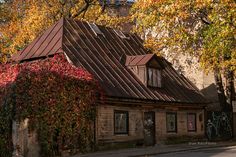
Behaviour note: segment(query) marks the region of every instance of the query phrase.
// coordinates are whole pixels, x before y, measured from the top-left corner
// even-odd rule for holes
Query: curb
[[[156,155],[167,154],[174,153],[183,152],[197,150],[213,148],[228,147],[232,146],[236,146],[236,144],[234,143],[230,144],[226,144],[211,146],[207,146],[192,148],[186,149],[172,150],[160,152],[154,153],[145,154],[137,155],[132,155],[127,157],[136,157],[151,156]]]

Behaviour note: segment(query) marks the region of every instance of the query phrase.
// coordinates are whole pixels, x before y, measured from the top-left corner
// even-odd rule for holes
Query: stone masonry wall
[[[185,110],[177,109],[173,112],[177,112],[177,133],[167,133],[166,128],[166,112],[172,111],[174,110],[158,109],[159,108],[152,109],[137,107],[126,107],[106,105],[99,105],[97,111],[97,135],[96,135],[98,143],[102,142],[106,143],[130,141],[141,140],[144,138],[143,131],[143,126],[144,112],[151,111],[155,111],[155,131],[156,129],[155,135],[157,143],[164,140],[169,137],[174,136],[204,136],[204,111],[200,109],[198,110]],[[128,111],[129,115],[129,135],[114,135],[114,110]],[[196,113],[197,131],[195,132],[187,132],[187,113]],[[198,118],[201,116],[203,118]]]
[[[176,113],[177,111],[177,133],[168,133],[166,130],[166,112],[170,112],[168,111],[163,110],[161,111],[157,111],[156,114],[156,139],[157,143],[162,141],[169,137],[184,136],[204,136],[204,112],[205,111],[201,110],[175,111]],[[187,127],[187,113],[196,113],[196,123],[197,131],[195,132],[188,132]],[[199,116],[202,116],[202,119],[199,118]]]
[[[100,106],[99,104],[97,112],[97,140],[101,142],[115,142],[130,141],[134,140],[143,139],[143,117],[142,110],[137,108],[123,107],[116,107],[108,105],[104,105]],[[114,110],[120,110],[129,111],[129,135],[114,135]]]

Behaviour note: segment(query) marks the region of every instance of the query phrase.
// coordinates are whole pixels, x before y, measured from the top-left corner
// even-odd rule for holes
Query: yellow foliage
[[[235,62],[236,58],[235,54],[236,36],[236,4],[234,0],[221,0],[219,1],[205,0],[138,0],[132,8],[133,13],[132,18],[136,23],[137,25],[134,31],[141,35],[146,40],[146,46],[159,52],[161,48],[168,48],[173,55],[182,51],[184,53],[196,54],[200,61],[204,69],[208,70],[213,69],[216,67],[221,69],[228,68],[232,70],[236,70],[236,66]],[[180,50],[176,51],[175,52],[176,48]]]
[[[63,17],[73,17],[80,9],[84,7],[86,1],[80,0],[74,0],[72,5],[71,1],[51,0],[44,1],[38,0],[31,1],[19,0],[13,0],[13,2],[3,7],[11,10],[10,17],[10,21],[6,22],[0,27],[0,31],[2,35],[0,35],[0,62],[5,62],[7,54],[11,55],[15,53],[23,48],[46,29],[58,20]],[[102,12],[101,6],[99,5],[98,0],[89,0],[92,2],[87,9],[80,14],[74,18],[88,21],[113,27],[119,27],[123,22],[127,21],[127,18],[116,18],[108,16],[106,11]],[[0,18],[5,15],[0,13]]]

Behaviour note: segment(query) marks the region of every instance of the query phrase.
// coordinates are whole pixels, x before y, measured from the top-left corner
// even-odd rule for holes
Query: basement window
[[[129,125],[128,116],[129,118],[128,113],[127,111],[116,111],[118,110],[114,111],[114,134],[128,134],[128,129],[129,129],[128,127]]]
[[[147,76],[148,78],[148,86],[153,87],[157,87],[161,88],[162,86],[162,81],[161,77],[162,79],[162,74],[161,70],[156,68],[152,68],[148,67],[148,72],[147,70],[148,74]]]
[[[99,35],[103,35],[104,37],[104,35],[97,25],[94,23],[88,23],[90,27],[97,37]]]

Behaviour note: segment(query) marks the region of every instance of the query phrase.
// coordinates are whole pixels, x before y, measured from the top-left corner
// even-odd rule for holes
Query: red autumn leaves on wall
[[[84,81],[84,83],[87,82],[91,82],[92,80],[92,76],[86,71],[84,69],[75,67],[68,63],[69,62],[65,59],[64,55],[56,55],[52,58],[50,58],[43,60],[39,60],[31,62],[28,62],[20,64],[4,64],[0,65],[0,103],[3,98],[3,95],[7,93],[6,92],[7,87],[11,85],[16,83],[17,79],[21,78],[23,82],[24,80],[23,76],[24,77],[26,77],[33,73],[42,74],[43,72],[43,75],[39,76],[34,80],[40,80],[44,79],[42,77],[44,74],[47,75],[47,73],[52,73],[57,74],[61,79],[62,77],[61,81],[63,81],[67,78],[72,78],[78,80]],[[49,78],[48,81],[49,83],[52,78]],[[46,79],[45,82],[47,82]]]
[[[88,146],[91,146],[93,141],[93,127],[92,127],[95,116],[95,101],[100,92],[98,89],[98,84],[88,72],[81,68],[75,67],[68,62],[64,55],[60,54],[50,58],[17,64],[5,64],[0,66],[0,111],[6,106],[12,106],[8,112],[14,114],[10,117],[19,121],[29,117],[31,130],[37,130],[39,142],[41,146],[41,153],[45,156],[51,156],[60,154],[62,150],[69,149],[79,150],[81,152],[89,150]],[[8,140],[9,133],[6,136],[2,135],[0,143],[8,143],[3,139]],[[7,127],[8,126],[0,126],[0,131]],[[5,120],[0,116],[0,122]]]

